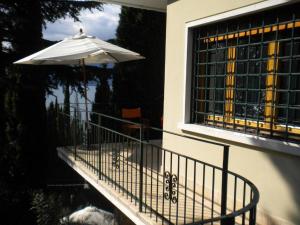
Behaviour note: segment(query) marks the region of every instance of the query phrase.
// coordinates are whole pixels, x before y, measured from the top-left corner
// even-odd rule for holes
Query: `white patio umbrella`
[[[62,41],[55,44],[42,50],[17,61],[13,63],[16,64],[41,65],[75,65],[82,66],[83,72],[85,91],[85,98],[86,118],[88,123],[87,91],[87,86],[85,65],[92,65],[114,63],[129,61],[134,60],[144,59],[144,57],[137,53],[120,47],[104,41],[92,36],[89,36],[83,33],[81,28],[80,33],[70,38],[67,38]]]

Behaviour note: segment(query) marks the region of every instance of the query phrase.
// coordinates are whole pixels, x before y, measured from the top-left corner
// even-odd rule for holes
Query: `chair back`
[[[122,108],[122,118],[127,119],[133,119],[140,118],[142,117],[141,112],[141,108],[132,108],[130,109],[126,108]]]

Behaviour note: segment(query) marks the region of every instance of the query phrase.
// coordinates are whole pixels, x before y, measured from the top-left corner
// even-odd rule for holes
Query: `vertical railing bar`
[[[119,164],[118,173],[118,179],[119,193],[121,192],[121,178],[120,180],[121,176],[120,172],[121,170],[121,164],[122,160],[121,155],[121,139],[122,137],[119,133],[118,135],[118,153],[119,161],[118,166]]]
[[[203,165],[203,173],[202,188],[202,213],[201,218],[203,221],[204,217],[204,204],[205,190],[205,171],[206,167],[204,163]]]
[[[177,190],[178,188],[176,195],[177,195],[176,198],[177,196],[176,209],[176,225],[178,224],[178,219],[179,215],[178,217],[179,211],[178,207],[179,199],[179,193],[180,189],[179,185],[180,173],[180,157],[181,156],[177,155]]]
[[[195,209],[196,195],[195,197],[196,189],[196,167],[197,169],[196,164],[197,166],[196,161],[194,161],[194,170],[193,185],[193,204],[192,208],[193,206],[192,219],[193,224],[195,221]]]
[[[110,148],[109,146],[110,142],[110,133],[111,132],[107,131],[107,135],[106,148],[106,161],[107,159],[106,166],[107,173],[106,177],[107,175],[108,184],[110,184],[110,168],[109,170],[110,162],[109,154]]]
[[[133,180],[133,149],[134,151],[133,147],[133,143],[131,142],[130,141],[131,148],[130,146],[131,152],[131,165],[130,163],[131,174],[130,185],[131,183],[130,187],[131,191],[130,189],[131,197],[131,203],[132,201],[133,194],[132,187],[133,189],[132,185],[133,186],[132,180],[133,182],[132,178]]]
[[[92,127],[92,125],[91,127],[89,123],[88,122],[87,129],[87,133],[88,131],[87,136],[88,134],[87,139],[87,144],[88,142],[87,149],[88,156],[87,159],[87,166],[90,171],[91,167],[91,138],[92,140],[91,136],[92,130],[91,131]]]
[[[228,169],[229,151],[229,146],[224,146],[223,153],[223,160],[222,177],[222,181],[221,204],[221,215],[226,215],[227,205],[227,194],[228,176]]]
[[[147,192],[148,178],[147,180],[148,172],[148,151],[147,147],[148,147],[146,144],[145,153],[145,161],[146,161],[145,165],[146,163],[145,168],[145,214],[147,211],[147,206],[146,208],[147,202]]]
[[[140,157],[139,174],[140,172],[139,181],[140,185],[139,196],[139,212],[142,212],[143,200],[143,163],[144,157],[143,152],[144,154],[143,143],[143,132],[144,132],[143,128],[143,124],[141,124],[140,127]]]
[[[172,168],[173,164],[172,166],[173,162],[172,164],[173,160],[173,152],[170,152],[171,156],[170,163],[170,178],[171,180],[172,178]],[[169,195],[170,200],[169,198],[169,221],[171,221],[171,213],[172,215],[171,206],[171,192]],[[172,185],[172,181],[170,180],[169,186],[170,185]]]
[[[97,147],[96,142],[97,144],[96,139],[98,132],[97,126],[94,126],[94,140],[93,145],[94,143],[93,152],[93,165],[94,169],[93,169],[95,174],[97,173],[96,164],[96,145]]]
[[[188,164],[188,158],[185,158],[185,186],[184,201],[184,224],[186,224],[186,214],[187,208],[186,210],[187,195],[187,178],[188,174],[187,176]]]
[[[111,144],[110,163],[109,165],[111,169],[110,168],[111,174],[111,183],[113,188],[115,184],[114,179],[114,169],[112,165],[113,161],[113,154],[115,150],[114,148],[115,144],[115,134],[111,131],[110,130],[111,138]]]
[[[162,155],[163,159],[163,188],[162,193],[164,196],[165,184],[165,179],[164,181],[165,177],[165,166],[166,156],[166,152],[167,151],[163,150],[163,157]],[[162,216],[164,219],[164,201],[165,199],[163,195],[162,204]],[[164,224],[164,220],[162,220],[162,224]]]
[[[116,133],[112,133],[114,134],[114,155],[115,159],[114,174],[114,178],[115,190],[117,189],[117,174],[118,158],[118,146],[117,139],[117,135]]]
[[[158,202],[159,186],[159,165],[160,159],[159,154],[160,156],[159,151],[159,150],[160,149],[156,148],[157,152],[157,172],[156,172],[157,174],[156,179],[157,179],[156,194],[156,213],[157,211],[156,216],[156,221],[157,223],[158,211]]]
[[[236,204],[237,190],[237,178],[235,175],[234,188],[234,202],[232,203],[234,203],[233,207],[233,211],[236,211]]]
[[[150,207],[150,216],[152,219],[153,207],[152,209],[153,195],[153,170],[154,168],[153,163],[154,159],[153,161],[154,152],[153,149],[153,145],[151,145],[151,172],[150,170],[151,174],[150,187],[151,187],[150,194],[151,192],[150,200],[151,198]]]
[[[102,163],[102,152],[101,148],[102,148],[101,144],[102,140],[102,129],[101,124],[102,126],[101,121],[101,115],[98,115],[98,123],[99,127],[98,132],[98,155],[99,153],[98,158],[98,169],[99,167],[98,174],[99,172],[98,176],[99,180],[101,180],[102,172],[102,167],[101,169]]]
[[[98,132],[99,138],[99,156],[98,160],[99,164],[98,167],[99,165],[99,178],[101,181],[102,175],[102,132],[101,123],[101,119],[98,121],[100,121],[99,124],[100,125],[99,128],[99,134]],[[102,117],[100,116],[99,116],[100,118]]]
[[[245,207],[245,203],[246,193],[246,183],[247,182],[243,181],[244,182],[243,189],[243,209]],[[245,211],[242,215],[242,225],[245,225]]]
[[[115,168],[115,179],[114,177],[115,183],[115,190],[117,190],[118,182],[118,168],[117,168],[119,164],[119,160],[121,159],[118,159],[119,155],[118,156],[119,151],[118,150],[119,146],[118,143],[119,135],[116,133],[114,133],[115,139],[115,160],[116,160],[115,162],[116,164],[114,168]]]
[[[122,186],[124,190],[125,187],[125,176],[124,178],[125,174],[124,176],[125,172],[125,152],[124,152],[125,150],[124,145],[125,141],[125,137],[123,135],[122,138],[122,158],[123,156],[122,163],[123,164],[122,171],[122,178],[123,184]],[[123,192],[122,196],[123,194],[124,196],[124,191]],[[127,173],[128,173],[127,169],[126,172]],[[127,192],[127,189],[126,190]]]
[[[117,183],[119,188],[119,194],[120,192],[121,183],[120,178],[121,162],[121,156],[120,149],[121,145],[120,147],[121,143],[121,135],[118,134],[117,137],[118,137],[117,140],[118,141],[117,144],[118,148],[117,149],[117,164],[118,162],[116,169],[118,169],[118,179]]]
[[[74,159],[76,162],[77,158],[77,114],[75,111],[74,116],[74,124],[73,122],[74,126]]]
[[[215,167],[213,167],[212,186],[212,195],[211,200],[212,198],[211,209],[211,218],[213,218],[214,208],[214,199],[215,185]],[[210,223],[213,224],[213,222]]]
[[[137,147],[139,146],[135,146],[136,151],[136,155],[135,168],[135,206],[137,203],[137,198],[138,194],[137,191],[137,187],[138,183],[140,183],[138,180],[138,172],[137,170],[139,161],[138,160],[138,152]]]
[[[128,159],[129,159],[128,155],[130,147],[129,143],[129,139],[130,138],[126,137],[126,143],[127,141],[126,148],[126,172],[127,170],[126,175],[126,188],[127,192],[129,191],[128,184],[128,177],[129,173],[128,164]],[[127,200],[128,198],[128,192],[127,194]]]

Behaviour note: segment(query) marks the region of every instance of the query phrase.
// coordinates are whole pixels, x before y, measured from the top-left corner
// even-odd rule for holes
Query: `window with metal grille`
[[[210,25],[193,28],[193,66],[191,112],[191,119],[193,123],[200,124],[273,138],[299,142],[300,138],[300,4],[287,6]]]

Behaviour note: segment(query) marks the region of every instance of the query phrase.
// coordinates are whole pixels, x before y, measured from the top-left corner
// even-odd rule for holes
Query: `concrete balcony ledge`
[[[98,176],[86,167],[83,163],[78,160],[76,160],[71,152],[66,151],[66,149],[62,147],[57,148],[58,157],[66,163],[97,190],[104,196],[113,204],[125,215],[133,222],[136,224],[147,225],[153,225],[157,223],[144,214],[139,212],[138,206],[133,203],[129,201],[117,191],[116,191],[109,185],[104,181],[99,180]]]

